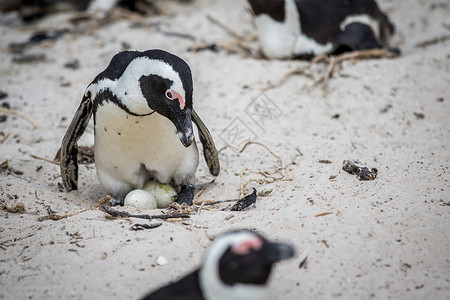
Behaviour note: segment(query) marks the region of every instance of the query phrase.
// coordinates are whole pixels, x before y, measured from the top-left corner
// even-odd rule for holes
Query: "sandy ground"
[[[450,102],[450,39],[420,47],[418,43],[450,35],[450,4],[446,1],[380,1],[381,7],[389,13],[398,30],[392,44],[401,48],[403,56],[393,59],[366,60],[355,63],[345,62],[330,78],[328,95],[324,98],[321,84],[313,84],[326,70],[326,64],[315,65],[303,75],[292,77],[283,85],[261,94],[262,89],[288,71],[307,63],[299,61],[264,61],[223,52],[188,52],[186,48],[204,42],[231,41],[231,37],[206,18],[211,15],[247,37],[254,32],[245,1],[198,1],[188,4],[162,2],[163,14],[144,19],[140,26],[129,20],[118,21],[83,34],[68,34],[55,42],[35,46],[26,50],[27,54],[46,54],[45,62],[18,65],[6,48],[9,43],[23,41],[38,29],[74,28],[67,21],[72,14],[56,14],[30,26],[0,25],[0,88],[9,95],[0,102],[37,123],[37,130],[21,118],[6,113],[7,120],[0,123],[0,159],[9,163],[0,172],[1,198],[11,205],[19,201],[25,205],[25,213],[0,212],[0,299],[137,299],[149,291],[181,276],[197,266],[212,237],[229,229],[244,228],[255,229],[272,239],[291,242],[298,250],[294,259],[276,265],[270,281],[273,299],[450,299],[450,194],[449,190]],[[162,48],[183,57],[193,69],[195,84],[194,106],[209,128],[219,149],[229,144],[241,148],[245,137],[267,145],[282,161],[285,181],[249,184],[268,195],[259,197],[256,205],[241,212],[222,210],[226,205],[210,207],[182,222],[165,222],[158,228],[142,231],[130,231],[131,224],[146,222],[141,220],[110,220],[99,209],[93,209],[65,219],[37,221],[51,209],[59,215],[75,213],[89,207],[106,194],[97,180],[94,164],[80,166],[80,190],[68,193],[60,189],[59,166],[30,157],[35,154],[52,160],[87,85],[108,63],[111,57],[127,45],[132,49]],[[244,182],[262,177],[249,172],[278,170],[281,162],[260,145],[252,144],[241,155],[230,147],[219,152],[223,170],[213,183],[202,158],[197,175],[197,185],[206,189],[198,200],[232,199],[239,196],[241,169],[250,169],[243,176]],[[343,159],[356,159],[378,169],[378,177],[373,181],[361,181],[341,169]],[[256,100],[270,105],[272,114],[262,120],[250,115]],[[93,127],[91,123],[79,144],[93,145]],[[82,66],[76,70],[65,68],[64,63],[77,58]],[[160,30],[189,34],[196,39],[164,34]],[[127,208],[129,212],[158,214],[161,210],[143,211]],[[168,259],[166,266],[155,263],[160,255]],[[232,136],[234,129],[244,131],[242,136]],[[306,257],[308,262],[300,268],[300,262]]]

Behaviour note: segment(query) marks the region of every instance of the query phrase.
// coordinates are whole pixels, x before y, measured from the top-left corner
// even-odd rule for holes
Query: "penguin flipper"
[[[65,189],[69,192],[72,190],[77,190],[78,180],[78,162],[77,158],[78,152],[78,147],[77,143],[87,126],[93,111],[93,106],[89,92],[86,96],[85,94],[68,128],[62,141],[60,156],[60,166],[62,179]]]
[[[210,172],[212,175],[217,176],[220,171],[220,164],[219,160],[218,153],[213,140],[209,131],[194,109],[192,111],[192,118],[198,129],[199,136],[203,147],[204,156]]]

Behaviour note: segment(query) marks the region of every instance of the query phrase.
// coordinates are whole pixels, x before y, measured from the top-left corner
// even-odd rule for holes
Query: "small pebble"
[[[8,97],[8,94],[5,92],[0,88],[0,100]]]
[[[168,260],[163,256],[159,256],[156,262],[158,265],[162,266],[167,264],[168,262]]]
[[[74,59],[72,60],[71,60],[65,63],[64,66],[66,68],[76,70],[80,68],[80,63],[78,59]]]
[[[15,56],[14,56],[12,60],[13,63],[23,64],[30,63],[42,62],[46,60],[46,55],[44,54],[23,54]]]

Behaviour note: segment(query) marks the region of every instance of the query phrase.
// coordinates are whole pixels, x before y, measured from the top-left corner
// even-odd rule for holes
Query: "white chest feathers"
[[[322,54],[332,50],[332,44],[328,43],[324,45],[318,43],[313,39],[302,33],[299,13],[296,5],[295,0],[285,0],[285,18],[283,22],[278,22],[267,15],[261,14],[255,18],[259,39],[264,53],[267,57],[280,59],[287,58],[291,58],[296,55],[307,54]]]
[[[198,150],[194,141],[189,147],[184,147],[177,134],[175,126],[166,118],[156,113],[146,116],[131,116],[112,102],[104,102],[97,110],[96,114],[95,139],[95,157],[98,176],[101,183],[113,196],[121,197],[132,189],[141,188],[149,179],[155,179],[162,183],[169,183],[173,181],[176,185],[193,183],[198,162]]]
[[[300,34],[299,15],[294,1],[286,0],[285,9],[285,18],[283,22],[276,21],[266,14],[261,14],[255,17],[255,22],[257,29],[260,42],[264,53],[267,57],[280,59],[283,58],[290,58],[294,52],[296,40]]]

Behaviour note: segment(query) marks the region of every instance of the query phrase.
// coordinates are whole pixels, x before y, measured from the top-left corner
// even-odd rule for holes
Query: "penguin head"
[[[156,74],[141,75],[139,79],[139,84],[143,95],[147,103],[149,108],[155,111],[161,115],[169,119],[174,125],[178,135],[183,145],[187,147],[191,145],[193,138],[193,133],[191,117],[192,107],[192,94],[186,97],[186,92],[181,85],[176,83],[182,79],[178,77],[166,77]]]
[[[145,69],[139,79],[140,88],[149,108],[166,117],[174,124],[178,135],[181,141],[185,147],[190,146],[193,140],[193,131],[191,118],[192,106],[193,84],[191,71],[186,62],[177,56],[171,54],[161,50],[150,50],[143,53],[143,57],[146,62]]]
[[[227,233],[217,238],[213,243],[207,253],[203,264],[200,270],[200,283],[203,291],[208,299],[263,299],[267,297],[267,293],[265,286],[269,278],[273,265],[280,260],[291,258],[294,254],[294,249],[290,244],[272,242],[266,239],[261,235],[254,232],[244,230]]]
[[[193,82],[190,68],[184,60],[165,51],[156,49],[142,52],[136,51],[126,51],[118,53],[114,56],[106,70],[97,76],[89,90],[93,95],[109,92],[106,98],[115,100],[118,105],[132,115],[137,116],[147,116],[156,112],[170,120],[175,127],[176,132],[185,147],[190,146],[194,138],[191,118],[193,91]]]

